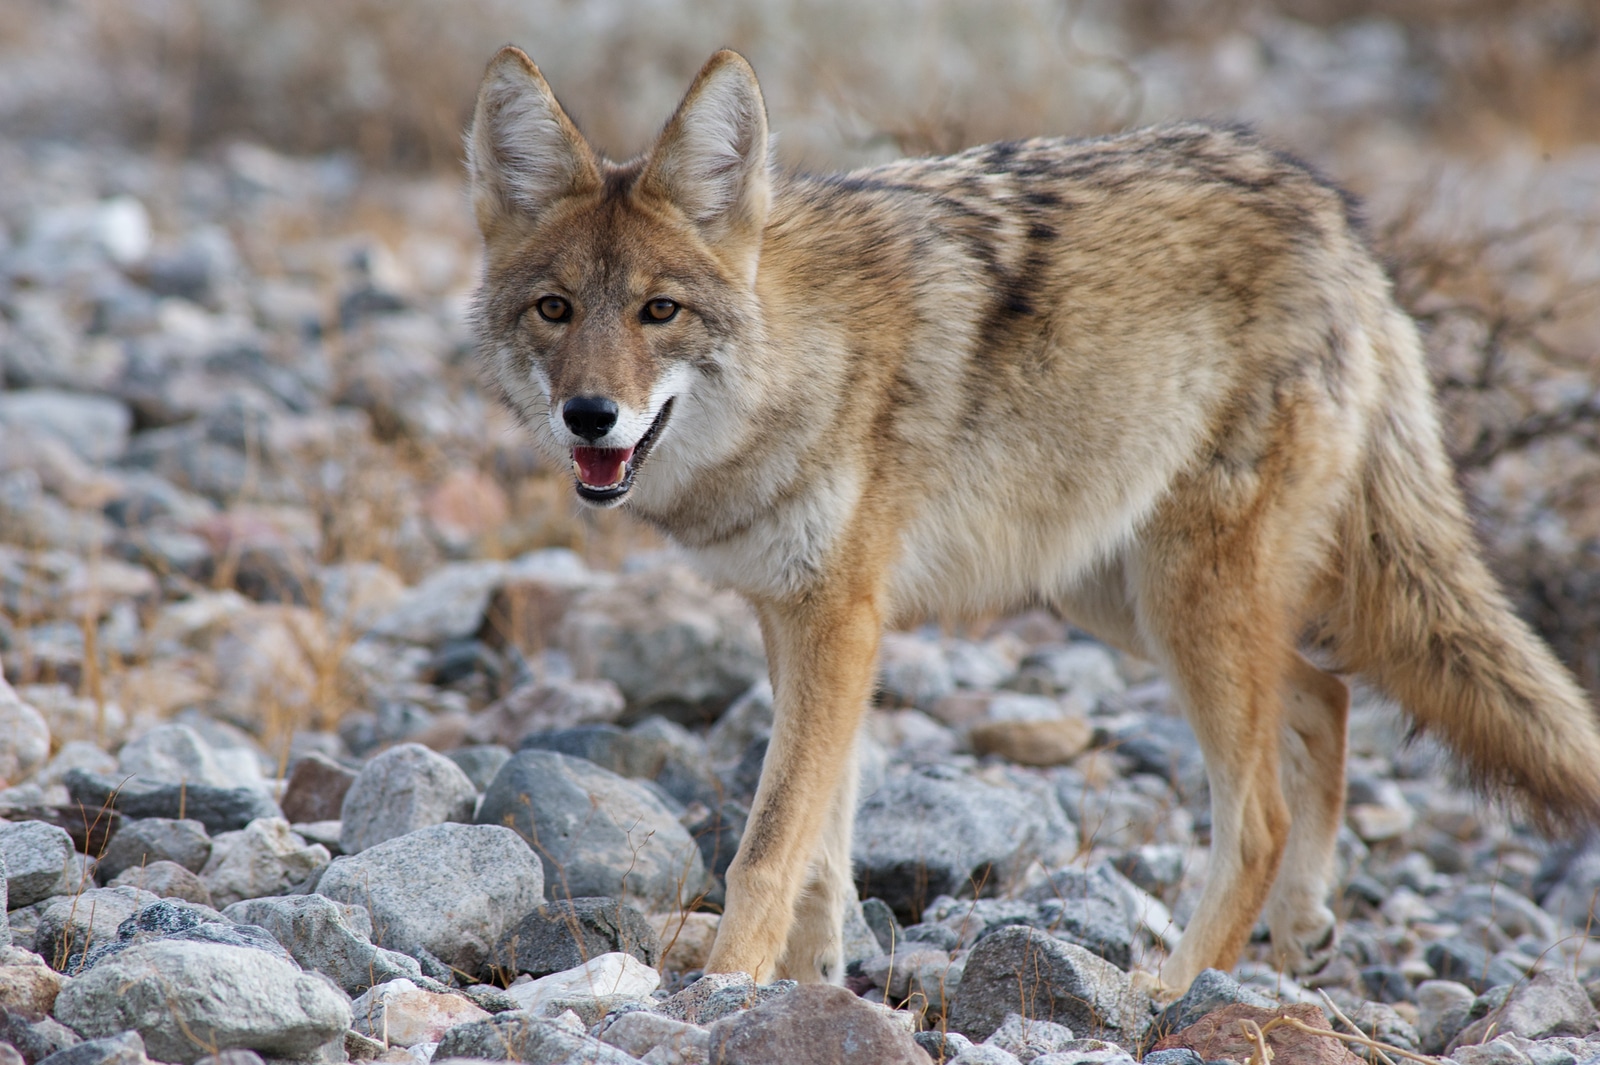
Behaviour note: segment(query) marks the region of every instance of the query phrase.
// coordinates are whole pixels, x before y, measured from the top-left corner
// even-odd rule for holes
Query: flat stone
[[[1262,1028],[1279,1016],[1291,1017],[1311,1027],[1333,1031],[1321,1009],[1309,1003],[1267,1008],[1236,1002],[1213,1011],[1192,1025],[1162,1038],[1155,1046],[1156,1051],[1187,1047],[1207,1061],[1227,1058],[1239,1061],[1247,1061],[1255,1050],[1254,1043],[1240,1023],[1249,1020]],[[1342,1042],[1332,1037],[1317,1036],[1292,1028],[1280,1028],[1265,1035],[1276,1060],[1304,1065],[1358,1065],[1363,1061]]]
[[[302,973],[291,963],[256,950],[201,942],[158,941],[138,944],[101,963],[63,990],[57,1002],[57,1016],[85,1036],[97,1037],[134,1029],[142,1035],[150,1054],[162,1062],[191,1063],[222,1048],[244,1047],[275,1057],[304,1057],[349,1029],[353,1017],[347,997],[320,977]]]
[[[1424,957],[1439,979],[1461,982],[1480,994],[1493,987],[1517,983],[1525,976],[1524,971],[1500,957],[1491,955],[1484,948],[1457,937],[1453,937],[1429,943]]]
[[[619,952],[600,955],[571,969],[508,987],[505,993],[523,1009],[537,1015],[545,1012],[546,1004],[577,997],[619,997],[642,998],[654,991],[660,985],[660,974],[631,955]]]
[[[33,904],[66,890],[75,871],[73,841],[65,830],[38,820],[0,824],[0,860],[6,876],[8,909],[15,909]]]
[[[210,745],[190,726],[183,724],[165,724],[152,729],[124,745],[118,755],[118,769],[121,774],[136,776],[148,781],[176,784],[198,784],[221,788],[238,786],[238,778],[226,772]]]
[[[540,857],[551,892],[563,897],[617,896],[651,910],[667,910],[687,903],[707,888],[707,876],[699,849],[672,811],[649,789],[585,761],[548,751],[523,750],[508,761],[488,788],[476,817],[479,825],[505,825],[514,829]]]
[[[6,391],[0,394],[0,426],[19,428],[27,432],[48,435],[64,442],[80,457],[91,463],[100,464],[118,459],[126,449],[133,418],[127,406],[111,397],[43,388]]]
[[[949,1020],[949,1027],[975,1040],[987,1039],[1011,1013],[1063,1024],[1077,1033],[1107,1039],[1125,1047],[1135,1046],[1150,1023],[1148,996],[1132,986],[1127,975],[1091,952],[1033,928],[1016,926],[1000,929],[981,940],[968,956]]]
[[[414,956],[420,951],[429,952],[448,965],[472,975],[485,971],[494,945],[516,921],[545,901],[543,867],[523,839],[511,830],[497,825],[465,825],[449,823],[426,828],[379,844],[357,855],[336,859],[318,881],[317,892],[332,899],[365,906],[371,914],[378,945]]]
[[[290,775],[280,804],[285,818],[292,823],[335,821],[340,818],[345,795],[357,776],[356,772],[317,752],[312,752],[299,759]]]
[[[854,1065],[858,1062],[872,1062],[876,1065],[928,1065],[930,1060],[905,1028],[888,1019],[883,1011],[843,988],[819,983],[800,986],[770,1001],[716,1022],[710,1030],[710,1065],[765,1065],[782,1060],[787,1065]]]
[[[189,871],[197,874],[204,868],[212,853],[212,842],[203,824],[195,819],[178,820],[155,817],[128,821],[107,844],[96,867],[96,873],[103,881],[109,881],[128,869],[165,861],[175,862]]]
[[[1078,716],[1041,720],[990,721],[973,725],[967,732],[968,741],[976,754],[995,754],[1018,764],[1043,767],[1067,764],[1088,748],[1093,735],[1093,729],[1086,718]]]
[[[408,743],[395,746],[368,761],[346,792],[339,817],[342,823],[340,845],[346,855],[356,854],[378,843],[444,822],[471,822],[477,793],[470,779],[454,762],[420,744]]]
[[[542,906],[527,915],[497,942],[492,964],[506,973],[524,973],[536,978],[574,968],[597,956],[618,951],[633,955],[646,966],[658,967],[661,950],[656,930],[637,910],[612,897],[561,900]]]
[[[426,991],[407,979],[395,979],[372,988],[353,1001],[353,1030],[393,1046],[409,1047],[427,1043],[437,1043],[447,1031],[459,1024],[488,1019],[491,1015],[460,994]]]
[[[228,919],[266,929],[302,968],[326,975],[353,997],[361,994],[374,985],[399,978],[422,979],[420,965],[409,956],[375,946],[371,941],[372,931],[371,919],[363,906],[340,902],[319,894],[251,899],[233,904],[223,912]]]
[[[603,1043],[554,1019],[536,1017],[519,1011],[497,1015],[491,1019],[458,1025],[444,1035],[434,1053],[433,1061],[442,1065],[457,1058],[484,1061],[515,1061],[531,1065],[569,1065],[578,1061],[588,1065],[638,1065],[637,1059],[621,1050]]]
[[[1009,1014],[999,1028],[985,1040],[984,1045],[998,1047],[1014,1055],[1025,1065],[1043,1055],[1063,1050],[1076,1041],[1074,1033],[1066,1026],[1038,1019],[1025,1019],[1020,1014]]]
[[[118,779],[75,769],[68,772],[64,780],[73,801],[91,809],[113,808],[134,819],[156,817],[173,819],[190,818],[200,821],[211,835],[242,829],[258,818],[281,816],[278,807],[264,792],[252,787],[220,788],[203,785],[148,784],[137,781],[124,782]]]

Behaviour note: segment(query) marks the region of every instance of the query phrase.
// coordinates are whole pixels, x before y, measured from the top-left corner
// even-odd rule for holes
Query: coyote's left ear
[[[651,151],[638,187],[642,194],[667,200],[697,226],[709,244],[740,259],[747,258],[752,272],[770,202],[771,186],[766,109],[754,72],[742,56],[725,49],[715,54],[703,67]]]

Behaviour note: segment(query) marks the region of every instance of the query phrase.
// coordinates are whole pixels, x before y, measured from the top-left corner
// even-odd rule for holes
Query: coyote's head
[[[717,52],[702,70],[649,152],[625,164],[610,163],[591,150],[527,54],[507,46],[489,63],[466,142],[474,209],[488,252],[475,312],[478,334],[504,394],[546,448],[570,458],[580,498],[599,506],[614,506],[628,496],[652,452],[690,460],[706,450],[718,415],[713,396],[739,340],[760,329],[754,285],[770,192],[767,122],[759,88],[748,64],[734,52]]]

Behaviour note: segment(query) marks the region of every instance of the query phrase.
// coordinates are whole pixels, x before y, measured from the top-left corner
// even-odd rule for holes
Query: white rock
[[[613,952],[598,956],[581,966],[525,983],[512,985],[506,992],[521,1008],[539,1015],[546,1003],[561,999],[588,996],[620,996],[646,997],[660,985],[660,973],[627,953]]]
[[[167,783],[208,785],[218,787],[235,787],[242,782],[224,770],[211,746],[191,726],[180,724],[165,724],[152,729],[124,745],[118,756],[118,768],[121,773]]]
[[[457,1024],[488,1019],[491,1015],[462,995],[430,992],[417,987],[411,980],[401,978],[389,981],[372,988],[353,1001],[354,1030],[392,1046],[411,1047],[427,1043],[437,1043],[444,1033]]]

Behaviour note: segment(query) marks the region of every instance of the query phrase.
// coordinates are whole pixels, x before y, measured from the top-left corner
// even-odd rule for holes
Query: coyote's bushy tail
[[[1437,737],[1458,757],[1475,784],[1491,793],[1512,799],[1542,830],[1553,831],[1600,823],[1600,723],[1583,690],[1542,641],[1517,617],[1481,558],[1443,447],[1414,328],[1396,314],[1388,324],[1380,358],[1388,397],[1371,431],[1368,456],[1345,519],[1335,560],[1341,589],[1325,632],[1344,668],[1365,675],[1400,703],[1419,730]]]

